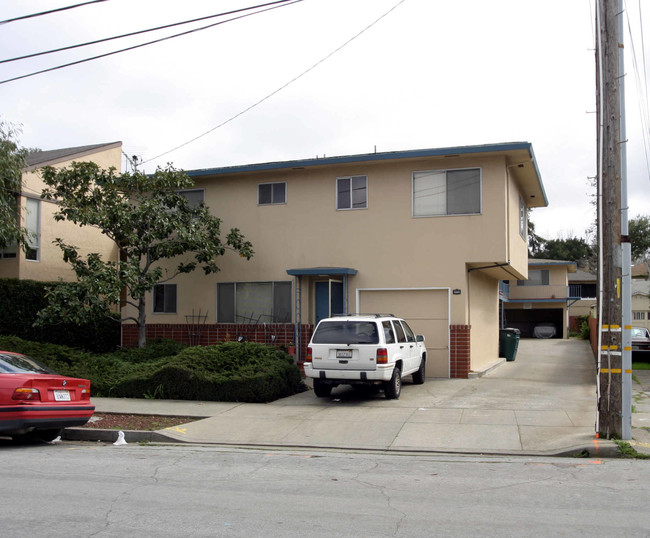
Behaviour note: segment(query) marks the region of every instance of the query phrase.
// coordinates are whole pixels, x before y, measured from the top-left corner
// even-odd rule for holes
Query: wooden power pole
[[[600,212],[598,223],[602,258],[599,279],[602,289],[599,294],[600,334],[599,367],[598,433],[605,438],[624,438],[623,417],[623,377],[626,373],[623,364],[622,270],[623,266],[621,229],[621,179],[622,175],[621,156],[621,147],[624,142],[621,138],[622,101],[621,62],[619,55],[622,49],[619,20],[623,15],[618,0],[597,0],[597,29],[598,34],[597,51],[598,105],[598,154],[600,180],[598,190]]]

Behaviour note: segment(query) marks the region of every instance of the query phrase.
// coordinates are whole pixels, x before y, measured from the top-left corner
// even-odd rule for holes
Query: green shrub
[[[230,342],[216,346],[198,347],[186,347],[170,340],[153,340],[144,349],[124,349],[113,353],[100,355],[81,351],[65,346],[26,341],[16,337],[0,337],[0,349],[27,354],[44,363],[58,373],[90,379],[92,395],[99,396],[193,400],[254,402],[268,402],[306,390],[299,371],[290,356],[274,347],[249,342],[243,343]]]
[[[160,396],[169,399],[257,402],[267,402],[299,392],[303,389],[300,372],[289,355],[273,347],[249,342],[243,343],[230,342],[216,346],[201,346],[186,348],[175,356],[137,365],[129,374],[113,387],[112,395],[122,397]]]
[[[590,339],[589,315],[585,315],[583,316],[579,316],[578,321],[580,329],[579,335],[581,339],[588,340]]]

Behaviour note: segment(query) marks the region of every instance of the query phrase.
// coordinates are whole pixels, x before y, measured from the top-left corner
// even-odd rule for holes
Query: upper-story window
[[[25,227],[27,231],[27,236],[26,259],[32,261],[40,261],[40,231],[41,221],[40,214],[41,204],[40,200],[31,198],[26,198],[26,204]]]
[[[522,238],[526,239],[527,231],[527,210],[526,205],[522,196],[519,196],[519,232]]]
[[[337,209],[341,210],[354,209],[367,209],[367,176],[361,175],[359,176],[339,177],[336,184],[337,192]]]
[[[422,171],[413,172],[412,204],[414,217],[477,214],[481,212],[481,171],[478,167],[470,169]]]
[[[204,203],[205,199],[205,193],[204,189],[192,189],[188,190],[181,190],[177,193],[186,198],[191,208],[195,208],[199,206]]]
[[[550,284],[550,274],[549,270],[545,269],[539,270],[529,270],[528,276],[528,280],[517,280],[517,286],[544,286]]]
[[[286,204],[286,182],[279,182],[275,183],[264,183],[258,185],[258,204],[261,205],[282,204]]]

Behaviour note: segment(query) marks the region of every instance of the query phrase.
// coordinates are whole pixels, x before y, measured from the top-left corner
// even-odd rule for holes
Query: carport
[[[555,326],[557,333],[555,338],[562,338],[564,325],[564,311],[561,304],[558,308],[549,308],[544,305],[540,308],[530,308],[520,309],[506,308],[504,311],[504,327],[520,329],[521,337],[528,338],[532,338],[534,329],[537,324],[544,323],[551,323]]]

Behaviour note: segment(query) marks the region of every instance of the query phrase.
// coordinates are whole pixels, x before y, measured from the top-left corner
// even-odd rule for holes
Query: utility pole
[[[622,70],[623,60],[622,19],[623,15],[622,0],[597,0],[597,23],[598,151],[599,172],[598,193],[599,209],[598,224],[600,257],[599,272],[599,302],[598,417],[597,432],[604,438],[631,439],[631,388],[631,368],[629,336],[629,326],[624,326],[624,306],[629,309],[630,303],[624,300],[625,293],[629,293],[629,281],[624,283],[624,277],[630,278],[629,243],[627,236],[627,208],[623,207],[622,200],[627,204],[626,183],[622,181],[625,156],[624,88]]]

